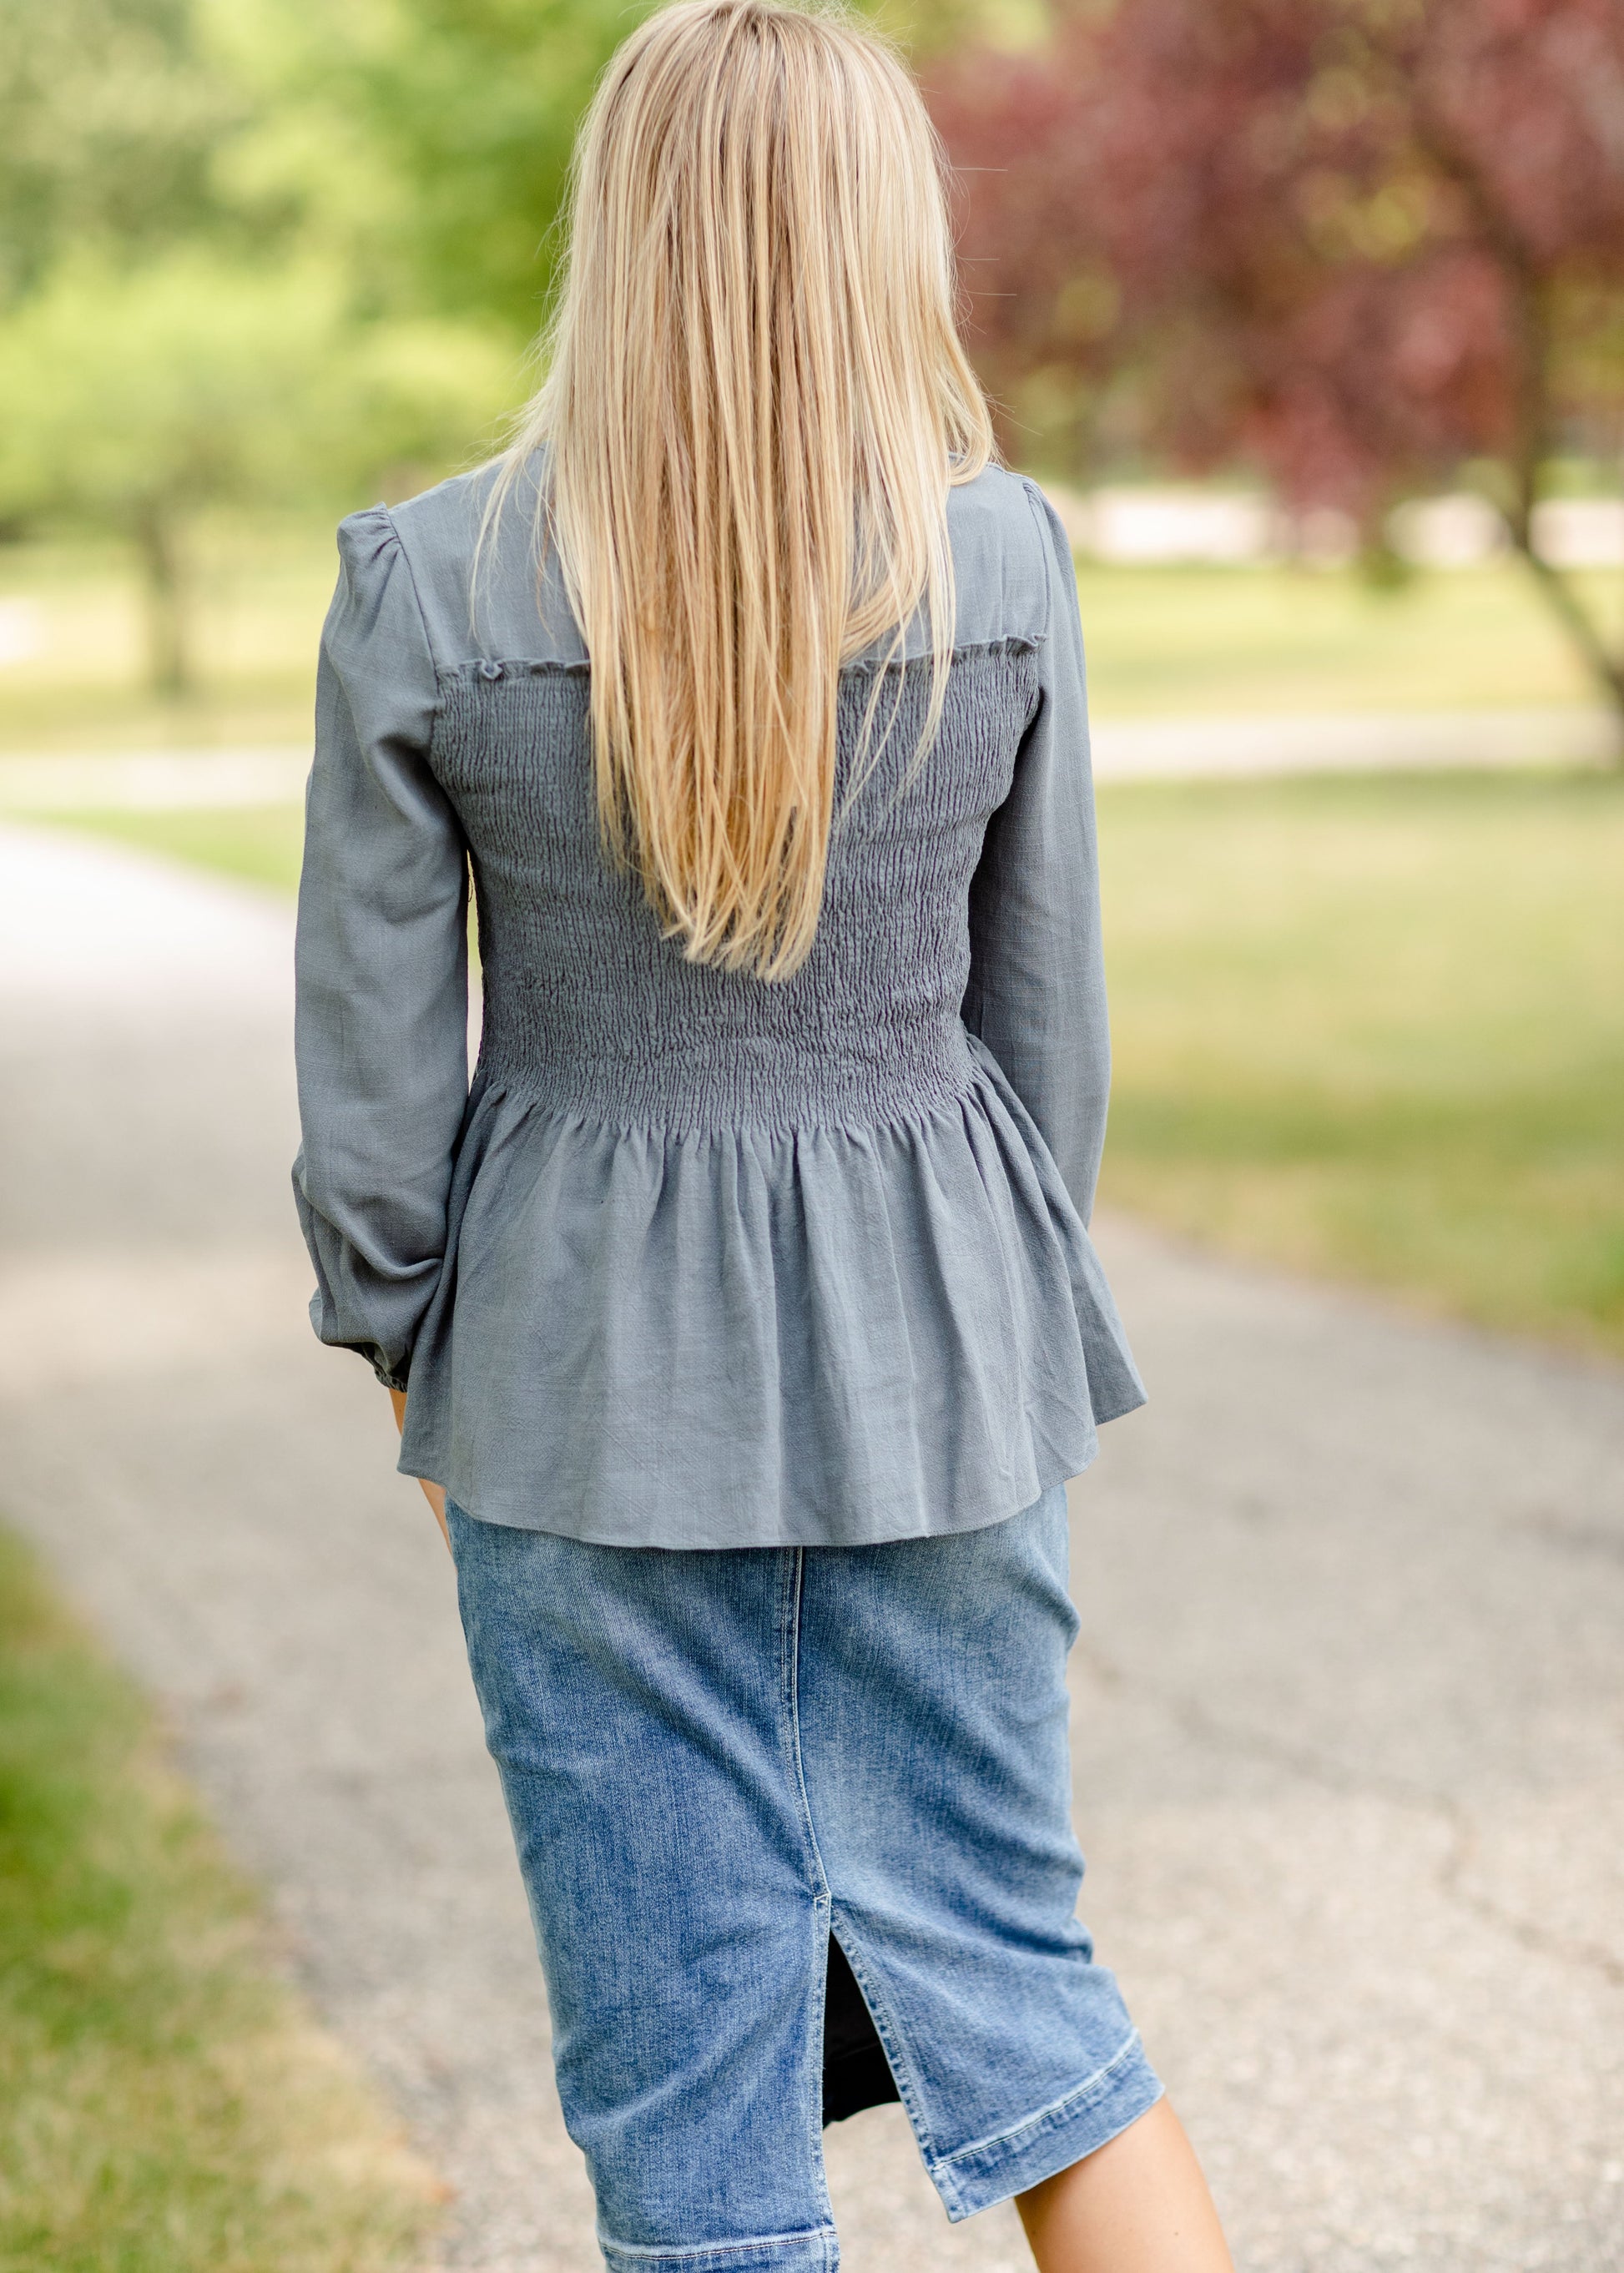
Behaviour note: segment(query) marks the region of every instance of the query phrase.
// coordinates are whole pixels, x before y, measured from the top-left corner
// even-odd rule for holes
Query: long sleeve
[[[320,1339],[365,1354],[386,1384],[404,1388],[414,1337],[440,1278],[446,1245],[447,1191],[467,1096],[467,851],[459,824],[427,761],[437,704],[435,667],[410,567],[387,512],[382,506],[349,519],[339,529],[341,576],[323,633],[318,674],[315,758],[309,785],[296,948],[296,1048],[302,1142],[292,1175],[297,1208],[319,1282],[310,1314]]]
[[[1104,1138],[1109,1077],[1109,1048],[1100,923],[1094,810],[1089,747],[1084,656],[1074,566],[1068,540],[1047,499],[1027,486],[1044,552],[1048,588],[1048,629],[1039,646],[1041,693],[1018,752],[1011,791],[989,824],[970,895],[971,969],[963,1004],[964,1022],[989,1048],[1044,1137],[1083,1221],[1089,1219]]]

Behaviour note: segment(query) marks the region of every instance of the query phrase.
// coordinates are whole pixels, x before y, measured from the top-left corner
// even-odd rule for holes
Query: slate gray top
[[[473,550],[489,469],[342,525],[342,575],[323,637],[297,952],[300,1216],[317,1274],[315,1330],[410,1391],[402,1468],[436,1480],[472,1516],[624,1545],[710,1547],[859,1542],[966,1528],[1011,1515],[1094,1458],[1097,1426],[1144,1398],[1086,1227],[1103,1136],[1109,1070],[1082,646],[1069,545],[1036,487],[996,467],[950,493],[958,613],[944,712],[923,764],[910,767],[929,677],[920,622],[881,688],[877,761],[853,783],[858,727],[882,660],[876,649],[841,675],[835,828],[816,942],[800,971],[778,983],[690,962],[598,846],[587,719],[589,663],[553,558],[538,582],[526,495],[515,498],[489,544],[471,609]],[[484,1037],[470,1088],[466,1069],[466,896],[472,866],[485,986]]]

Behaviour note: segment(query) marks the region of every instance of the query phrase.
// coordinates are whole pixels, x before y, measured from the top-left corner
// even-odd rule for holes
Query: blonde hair
[[[778,979],[803,962],[816,932],[833,815],[838,671],[890,632],[883,668],[902,658],[908,624],[923,604],[930,636],[930,695],[917,757],[935,738],[945,692],[955,618],[946,492],[981,470],[993,453],[988,410],[955,330],[952,252],[937,142],[913,79],[880,41],[839,15],[757,0],[680,0],[645,20],[612,59],[587,115],[573,161],[570,258],[558,311],[544,339],[545,381],[523,416],[492,500],[494,511],[539,446],[549,454],[537,506],[538,559],[552,536],[590,661],[590,717],[599,824],[612,858],[639,868],[649,903],[689,957]],[[855,779],[871,761],[880,671],[863,716]]]

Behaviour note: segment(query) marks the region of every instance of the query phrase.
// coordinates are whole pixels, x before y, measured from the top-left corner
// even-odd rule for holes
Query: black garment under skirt
[[[824,2126],[844,2119],[867,2107],[898,2100],[899,2094],[872,2019],[845,1954],[832,1934],[830,1939],[826,1992],[823,2071],[823,2119]]]

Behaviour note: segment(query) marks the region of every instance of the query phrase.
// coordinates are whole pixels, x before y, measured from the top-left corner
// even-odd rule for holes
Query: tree
[[[1482,467],[1513,544],[1604,692],[1624,712],[1624,663],[1573,583],[1534,544],[1534,510],[1552,462],[1566,442],[1617,450],[1624,395],[1624,15],[1618,0],[1122,0],[1104,14],[1073,4],[1046,53],[1020,59],[963,54],[936,73],[932,103],[952,155],[1000,171],[964,176],[966,266],[978,341],[994,375],[1057,365],[1082,384],[1128,368],[1139,376],[1144,433],[1195,467],[1246,455],[1296,503],[1342,506],[1376,534],[1397,496]],[[1069,298],[1097,319],[1068,330]]]
[[[952,165],[959,229],[959,264],[968,307],[968,338],[1006,454],[1030,458],[1034,446],[1067,473],[1081,473],[1095,457],[1101,400],[1107,381],[1132,358],[1120,290],[1094,221],[1094,169],[1084,124],[1091,84],[1092,45],[1068,24],[1044,50],[1011,53],[970,46],[938,58],[929,68],[925,92]]]
[[[259,190],[279,185],[343,240],[351,266],[372,280],[383,304],[500,322],[525,341],[537,334],[556,279],[563,242],[558,227],[578,121],[605,64],[656,0],[378,0],[324,11],[305,0],[235,0],[219,35],[244,80],[268,92],[267,127],[246,139],[249,168]],[[857,0],[911,49],[939,46],[972,18],[980,0]]]
[[[245,96],[199,48],[189,0],[0,0],[0,310],[38,287],[64,251],[93,244],[125,257],[147,255],[220,214],[211,176],[215,153],[249,116]]]
[[[501,323],[517,342],[536,334],[558,263],[557,228],[575,127],[599,71],[651,0],[385,0],[331,11],[311,8],[308,0],[255,0],[226,34],[243,74],[267,91],[267,125],[248,156],[260,187],[274,184],[303,203],[380,306]]]
[[[353,501],[392,468],[446,462],[485,439],[515,392],[515,362],[504,347],[465,326],[357,323],[339,278],[305,264],[264,270],[187,248],[136,271],[118,270],[94,254],[67,259],[0,332],[0,513],[66,515],[118,530],[136,546],[147,601],[152,679],[161,692],[177,695],[190,686],[188,534],[198,512],[215,505]]]

